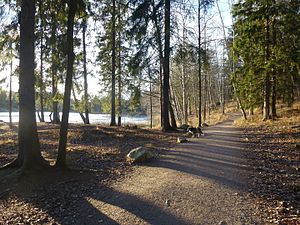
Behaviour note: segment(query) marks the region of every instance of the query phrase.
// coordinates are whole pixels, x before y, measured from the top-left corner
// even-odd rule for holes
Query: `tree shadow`
[[[12,199],[10,207],[14,210],[15,203],[18,208],[23,208],[29,212],[16,210],[14,223],[43,224],[51,224],[55,222],[62,225],[73,224],[104,224],[111,225],[124,224],[138,224],[145,222],[152,224],[187,224],[183,220],[173,215],[168,211],[167,206],[156,205],[146,200],[148,198],[141,198],[132,194],[127,193],[116,190],[110,186],[110,182],[119,177],[114,174],[110,171],[95,172],[82,170],[74,170],[58,171],[54,168],[51,170],[31,173],[27,174],[24,178],[8,188],[2,185],[0,189],[9,192],[3,196],[0,195],[0,201],[8,201]],[[32,214],[33,209],[38,212],[31,218],[24,219],[28,215]],[[2,213],[2,219],[4,222],[7,215],[5,209]],[[29,204],[31,209],[27,209]]]
[[[195,138],[189,139],[189,143],[184,143],[171,150],[164,152],[162,158],[156,162],[148,164],[146,165],[150,166],[166,168],[206,178],[237,191],[247,191],[248,189],[247,182],[250,168],[243,156],[246,150],[244,149],[240,140],[242,136],[239,132],[239,130],[232,127],[224,127],[224,123],[216,126],[206,128],[204,132],[204,137]]]
[[[19,181],[15,183],[11,183],[1,184],[1,190],[7,190],[2,197],[0,194],[0,201],[5,201],[9,202],[8,208],[10,207],[18,209],[24,205],[24,207],[28,205],[38,211],[33,218],[28,218],[24,222],[24,215],[30,214],[31,212],[16,211],[16,218],[15,223],[22,223],[26,222],[30,223],[41,224],[56,222],[60,224],[121,224],[121,218],[111,213],[131,215],[129,219],[133,220],[138,224],[142,221],[152,224],[187,224],[180,219],[169,213],[167,207],[158,206],[136,196],[126,193],[122,193],[109,187],[106,182],[111,182],[122,175],[122,171],[126,170],[127,167],[123,156],[132,148],[140,146],[141,143],[158,143],[162,145],[169,145],[168,141],[155,139],[161,132],[151,131],[147,131],[148,136],[137,134],[135,130],[124,129],[123,131],[119,132],[112,128],[104,128],[98,129],[93,126],[89,126],[81,130],[79,135],[84,137],[77,142],[68,144],[69,150],[67,153],[68,164],[74,169],[67,171],[58,171],[54,168],[46,171],[37,171],[27,174]],[[55,159],[57,146],[56,140],[57,130],[57,126],[52,125],[39,129],[43,155],[50,161]],[[102,139],[101,145],[95,144],[95,139]],[[114,151],[102,152],[106,149],[110,149],[114,148],[118,151]],[[71,133],[76,131],[76,126],[70,129]],[[3,172],[13,173],[15,171],[8,170]],[[3,219],[6,215],[5,210],[3,212]],[[13,153],[8,156],[14,156],[16,148]],[[126,143],[134,142],[127,146]],[[89,135],[95,136],[90,139]],[[93,151],[98,148],[98,152]],[[12,203],[10,199],[14,199]]]

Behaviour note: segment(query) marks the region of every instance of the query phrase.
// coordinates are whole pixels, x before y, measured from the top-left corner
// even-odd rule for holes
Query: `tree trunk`
[[[242,112],[244,119],[247,120],[247,115],[245,110],[241,102],[239,97],[238,96],[237,90],[235,84],[233,80],[232,84],[235,95],[236,95],[238,109],[239,107]]]
[[[9,84],[9,127],[11,128],[13,127],[12,122],[12,83],[13,67],[13,62],[11,57],[10,65],[10,69]],[[11,56],[12,54],[12,44],[10,44],[11,50]]]
[[[51,19],[52,24],[51,31],[51,37],[52,57],[52,63],[51,67],[52,77],[52,92],[53,112],[53,117],[52,122],[56,124],[60,123],[60,118],[58,108],[58,103],[56,99],[57,91],[57,63],[58,63],[56,59],[57,55],[56,37],[57,23],[54,12],[53,14],[52,12]]]
[[[41,35],[40,42],[40,84],[39,82],[40,90],[40,122],[45,122],[44,115],[44,89],[43,72],[43,56],[44,52],[43,51],[43,43],[44,35],[43,24],[44,26],[43,19],[44,15],[43,14],[43,5],[42,0],[39,1],[40,15],[40,21],[41,19],[40,26]]]
[[[116,126],[116,122],[115,98],[115,81],[116,59],[116,18],[116,0],[113,0],[112,3],[113,3],[112,10],[112,32],[111,36],[112,40],[112,72],[111,83],[112,87],[111,92],[111,121],[110,126]]]
[[[161,127],[163,127],[163,68],[164,64],[163,62],[164,58],[163,53],[162,36],[160,26],[157,15],[157,13],[154,0],[152,0],[153,13],[153,17],[156,31],[156,41],[158,45],[159,58],[160,64],[159,72],[160,86],[160,117]]]
[[[177,129],[177,127],[175,115],[171,102],[170,102],[169,106],[171,106],[169,108],[171,120],[171,125],[172,129]]]
[[[271,107],[271,115],[272,119],[275,119],[277,117],[276,106],[277,91],[277,87],[276,82],[277,84],[276,74],[276,70],[274,67],[272,73],[272,95],[271,100],[272,98]],[[277,40],[276,27],[276,20],[274,17],[272,25],[273,39],[273,43],[272,43],[275,48]]]
[[[205,122],[207,118],[207,95],[208,97],[207,90],[207,72],[207,39],[206,32],[207,28],[206,23],[206,12],[204,15],[204,24],[205,22],[204,29],[204,49],[205,53],[204,58],[204,88],[203,105],[203,121]]]
[[[182,121],[179,108],[177,102],[178,102],[176,98],[177,98],[175,94],[174,89],[171,81],[170,90],[173,97],[174,105],[177,117],[177,120],[178,118],[180,124],[182,125]]]
[[[186,36],[185,31],[185,22],[183,19],[183,26],[182,43],[182,47],[181,62],[181,70],[182,88],[183,101],[182,103],[183,107],[184,119],[184,123],[187,124],[188,122],[188,102],[186,86],[187,86],[186,75],[186,65],[185,48],[185,40]]]
[[[83,37],[83,66],[84,72],[83,70],[84,80],[84,103],[85,115],[85,119],[84,123],[86,124],[90,124],[89,117],[89,105],[88,90],[87,73],[87,67],[86,50],[86,35],[87,23],[86,19],[84,19],[83,26],[82,39]]]
[[[222,82],[221,80],[222,84],[221,82],[222,88],[221,92],[222,90],[222,104],[221,102],[222,106],[221,104],[222,110],[222,114],[225,115],[225,80],[223,76],[223,74],[221,78]]]
[[[251,104],[249,111],[249,116],[255,115],[254,114],[254,109],[252,105]]]
[[[165,0],[165,44],[164,55],[163,82],[163,125],[162,130],[166,132],[166,131],[170,131],[171,129],[169,118],[169,103],[170,105],[169,96],[169,80],[170,72],[169,68],[170,46],[170,0]]]
[[[149,84],[150,100],[150,127],[152,130],[153,126],[153,104],[152,89],[152,81],[150,71],[150,69],[148,73],[149,79]]]
[[[75,105],[79,105],[79,102],[76,96],[75,91],[73,85],[72,86],[72,91],[71,89],[73,97],[73,98],[75,102]],[[79,110],[79,114],[81,118],[82,119],[84,124],[86,124],[86,119],[84,114],[80,111]]]
[[[277,99],[276,92],[277,92],[276,89],[276,75],[273,75],[272,80],[272,95],[271,110],[271,115],[272,119],[275,119],[277,117],[276,106],[276,97]]]
[[[164,64],[161,64],[159,70],[160,87],[160,123],[162,128],[163,126],[163,100],[164,102],[163,97],[163,75],[164,77],[163,70]]]
[[[65,85],[65,90],[63,104],[63,112],[61,125],[60,130],[60,134],[57,160],[55,165],[58,167],[66,167],[66,150],[67,142],[68,124],[70,104],[70,98],[72,85],[73,69],[74,60],[75,56],[73,50],[73,35],[74,23],[74,19],[77,9],[77,7],[76,0],[70,0],[69,5],[68,19],[67,28],[67,53],[68,51],[67,60],[67,71]]]
[[[243,105],[242,104],[240,97],[238,95],[237,91],[234,80],[232,83],[232,84],[236,99],[237,99],[237,108],[241,108],[240,109],[242,112],[244,119],[247,120],[247,117],[246,112]],[[228,42],[226,36],[225,28],[223,19],[218,2],[219,1],[216,1],[217,5],[218,12],[221,20],[222,26],[223,35],[226,45]],[[235,67],[233,59],[232,60],[232,72],[236,71],[235,70]],[[230,54],[227,47],[226,48],[226,49],[228,57],[230,56]],[[234,33],[233,36],[234,38]],[[224,105],[225,107],[225,102]]]
[[[267,120],[270,119],[270,100],[271,84],[269,71],[266,71],[266,74],[264,82],[264,109],[263,120]],[[266,33],[265,40],[266,38],[265,55],[265,63],[268,63],[270,56],[270,31],[269,18],[267,18],[266,23]]]
[[[20,66],[19,89],[19,123],[18,138],[19,152],[17,162],[24,169],[35,167],[45,163],[44,159],[42,158],[40,148],[36,124],[35,109],[35,90],[34,85],[35,81],[34,70],[34,43],[35,37],[34,33],[35,17],[35,1],[27,0],[22,0],[21,5],[20,35]]]
[[[118,6],[118,39],[119,37],[118,44],[118,123],[117,121],[118,126],[121,126],[122,124],[121,118],[122,114],[122,76],[121,53],[122,50],[121,45],[122,41],[121,30],[121,5],[119,1]]]
[[[198,97],[199,101],[198,110],[198,127],[201,127],[202,125],[202,70],[201,51],[201,0],[198,0],[198,31],[199,35],[198,40]]]

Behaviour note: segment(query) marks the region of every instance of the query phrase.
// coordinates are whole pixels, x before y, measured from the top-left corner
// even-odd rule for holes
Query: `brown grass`
[[[251,116],[246,120],[245,119],[241,117],[235,121],[234,125],[240,127],[244,128],[248,127],[255,128],[260,128],[258,127],[264,128],[270,131],[274,130],[281,131],[285,131],[290,129],[294,129],[291,127],[298,125],[300,125],[300,102],[296,102],[293,106],[289,108],[284,106],[283,104],[280,104],[277,110],[278,117],[274,120],[270,120],[264,121],[262,119],[262,115],[257,113],[255,115]]]

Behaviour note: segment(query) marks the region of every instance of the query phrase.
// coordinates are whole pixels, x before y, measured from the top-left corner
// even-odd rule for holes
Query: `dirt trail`
[[[205,137],[191,139],[189,143],[181,144],[165,153],[161,159],[143,166],[137,166],[132,175],[124,180],[116,183],[109,187],[107,193],[102,193],[102,197],[91,197],[86,200],[100,212],[107,218],[98,222],[102,224],[162,224],[166,225],[189,224],[221,224],[225,222],[229,224],[262,224],[259,217],[259,213],[247,192],[246,180],[248,167],[243,157],[243,145],[240,141],[240,131],[232,126],[232,120],[204,129]]]

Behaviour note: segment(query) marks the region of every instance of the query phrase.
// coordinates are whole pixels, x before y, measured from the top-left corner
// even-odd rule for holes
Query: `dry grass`
[[[239,111],[238,107],[237,106],[237,102],[235,101],[231,101],[227,103],[226,102],[225,109],[225,113],[231,113]]]
[[[209,125],[215,125],[222,122],[226,121],[228,119],[228,115],[226,114],[221,114],[223,113],[219,111],[221,110],[216,110],[215,112],[214,110],[205,122],[206,123]]]
[[[252,116],[251,116],[246,120],[245,121],[242,117],[236,120],[234,124],[239,127],[245,128],[248,127],[254,128],[258,128],[260,127],[270,131],[285,131],[290,129],[294,129],[291,127],[298,125],[300,125],[300,102],[296,102],[293,106],[289,108],[284,106],[283,104],[280,104],[277,111],[278,116],[279,117],[274,120],[270,120],[264,121],[262,120],[262,116],[260,114],[256,114]]]

